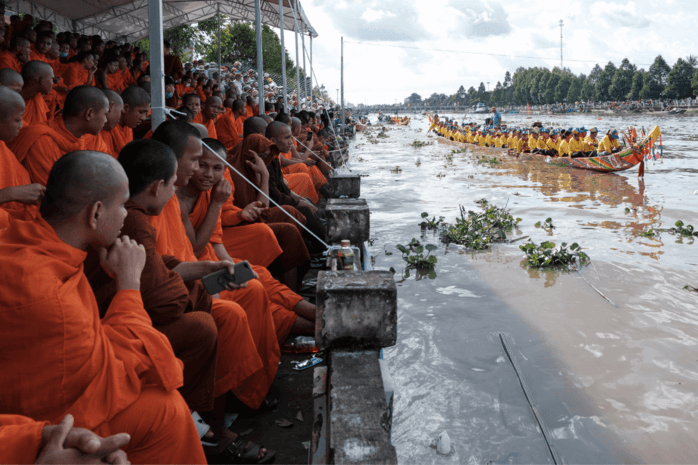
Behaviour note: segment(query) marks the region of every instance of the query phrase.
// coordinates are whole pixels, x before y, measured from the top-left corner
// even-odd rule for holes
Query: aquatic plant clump
[[[433,142],[427,142],[416,140],[410,145],[413,147],[417,148],[426,146],[431,145],[433,145]]]
[[[417,240],[413,239],[407,247],[400,244],[396,246],[403,254],[402,258],[407,264],[407,269],[428,270],[433,271],[437,261],[436,256],[430,255],[432,251],[437,249],[437,246],[428,243],[426,246],[421,246]],[[425,248],[427,251],[427,256],[423,255]]]
[[[582,251],[580,246],[576,243],[568,245],[564,241],[558,248],[552,241],[546,241],[538,245],[532,242],[527,243],[518,247],[525,253],[526,263],[530,266],[536,268],[541,268],[558,267],[567,268],[571,265],[575,264],[579,266],[587,264],[590,260],[587,254]]]
[[[475,250],[483,250],[489,247],[491,243],[506,241],[506,231],[511,230],[520,222],[522,218],[515,218],[504,208],[489,204],[483,199],[478,202],[485,212],[477,213],[470,210],[466,212],[464,207],[460,205],[460,218],[456,218],[456,225],[449,225],[443,230],[441,238],[443,242],[460,244]]]
[[[437,229],[440,225],[444,224],[444,218],[446,217],[440,216],[438,221],[435,216],[429,221],[429,214],[426,212],[422,212],[421,217],[425,220],[420,223],[420,227],[424,229]]]
[[[677,234],[683,236],[698,236],[698,231],[695,231],[693,225],[686,225],[684,228],[684,223],[680,220],[675,223],[675,227],[667,231],[673,234]]]

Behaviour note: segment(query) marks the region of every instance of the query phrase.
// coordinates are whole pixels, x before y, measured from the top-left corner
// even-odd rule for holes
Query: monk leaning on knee
[[[0,236],[0,368],[4,378],[0,386],[0,408],[3,412],[27,416],[38,421],[59,422],[68,412],[75,417],[75,425],[105,436],[125,432],[132,437],[125,449],[133,463],[205,463],[205,458],[186,403],[176,389],[182,384],[182,365],[176,358],[166,337],[154,329],[143,307],[140,291],[140,277],[145,261],[145,249],[127,237],[118,237],[126,214],[124,206],[129,197],[128,179],[116,160],[105,154],[81,151],[64,155],[51,169],[41,207],[41,217],[31,221],[15,221]],[[115,277],[117,292],[104,317],[100,319],[98,307],[83,271],[83,261],[90,244],[98,247],[102,266]]]

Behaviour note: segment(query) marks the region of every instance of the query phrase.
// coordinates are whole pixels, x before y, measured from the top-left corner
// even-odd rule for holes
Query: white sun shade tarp
[[[5,0],[6,9],[32,15],[36,18],[50,21],[61,31],[65,30],[88,35],[98,34],[107,40],[133,42],[148,36],[148,0]],[[233,20],[255,22],[255,0],[208,0],[202,1],[162,0],[164,30],[180,25],[196,23],[212,17],[216,14],[220,4],[220,12]],[[291,5],[296,8],[299,15],[299,32],[317,37],[317,33],[311,25],[297,0],[284,0],[284,25],[286,30],[296,31]],[[278,29],[280,24],[278,0],[261,0],[261,23]]]

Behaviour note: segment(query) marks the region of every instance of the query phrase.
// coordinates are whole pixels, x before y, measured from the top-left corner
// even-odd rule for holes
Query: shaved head
[[[15,138],[19,132],[22,126],[22,118],[25,108],[25,103],[21,95],[8,87],[0,86],[0,141],[8,142]]]
[[[67,154],[60,158],[53,166],[49,175],[46,187],[46,191],[41,203],[40,212],[43,218],[49,220],[66,220],[78,217],[85,208],[100,202],[106,205],[112,205],[115,201],[124,184],[128,185],[128,179],[123,169],[117,160],[111,156],[100,152],[90,151],[75,151]]]
[[[107,89],[102,89],[109,102],[109,111],[107,114],[107,120],[102,130],[109,131],[113,129],[120,122],[124,107],[121,97],[114,91]]]
[[[202,139],[207,138],[209,136],[207,128],[203,125],[198,123],[188,123],[198,131]]]
[[[287,131],[291,131],[288,125],[280,122],[273,122],[268,125],[265,132],[265,136],[268,139],[274,138],[278,138]]]
[[[164,143],[172,149],[178,159],[181,157],[185,147],[191,137],[201,139],[199,131],[194,128],[192,124],[177,120],[168,120],[158,126],[151,139]]]
[[[300,119],[296,117],[292,117],[291,120],[291,127],[294,129],[300,126],[302,123]]]
[[[243,125],[243,138],[253,134],[259,134],[264,135],[267,125],[264,119],[257,117],[251,117],[244,120]]]
[[[130,86],[121,93],[121,97],[123,101],[124,105],[127,105],[131,108],[141,107],[147,105],[151,103],[150,95],[146,90],[140,87],[136,86]]]
[[[113,91],[109,89],[102,89],[103,94],[104,93],[108,100],[110,104],[123,104],[123,101],[120,95],[114,91]]]
[[[36,60],[32,60],[25,64],[22,70],[22,78],[25,84],[25,85],[30,83],[35,80],[46,77],[53,77],[53,70],[51,66],[47,63],[40,61]]]
[[[0,70],[0,85],[5,86],[17,92],[20,92],[24,84],[24,80],[23,80],[21,75],[14,70],[10,68],[4,68]]]
[[[209,96],[206,101],[205,103],[207,106],[210,105],[222,105],[221,99],[215,96]]]
[[[102,91],[96,87],[85,85],[75,87],[69,92],[65,100],[63,114],[64,118],[74,118],[79,116],[91,109],[98,112],[109,105],[108,99]]]

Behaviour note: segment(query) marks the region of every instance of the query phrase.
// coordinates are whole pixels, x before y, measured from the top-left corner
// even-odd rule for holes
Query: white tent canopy
[[[149,29],[148,14],[148,0],[10,0],[5,2],[7,9],[26,14],[30,14],[39,19],[51,21],[61,31],[69,31],[89,35],[98,34],[106,40],[133,42],[148,36]],[[255,21],[255,0],[206,0],[202,1],[162,0],[162,26],[164,30],[180,25],[200,22],[215,16],[218,11],[234,20]],[[284,29],[295,32],[296,26],[290,6],[291,1],[298,14],[299,32],[315,37],[318,35],[308,20],[298,0],[283,0],[284,6]],[[278,28],[280,21],[278,0],[261,0],[261,23]]]

